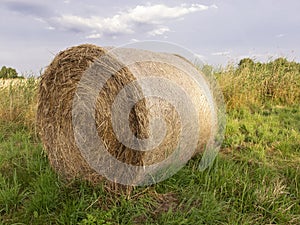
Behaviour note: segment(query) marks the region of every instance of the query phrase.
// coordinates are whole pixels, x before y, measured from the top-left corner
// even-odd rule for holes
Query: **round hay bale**
[[[172,155],[174,160],[178,162],[175,166],[180,167],[181,161],[203,151],[205,147],[213,140],[216,133],[218,121],[207,83],[201,86],[196,78],[186,74],[191,71],[201,78],[203,83],[207,82],[195,67],[185,59],[176,55],[133,49],[119,49],[114,52],[112,49],[86,44],[67,49],[59,53],[48,67],[42,76],[39,89],[38,98],[37,124],[39,133],[51,165],[60,174],[67,178],[81,177],[95,183],[105,177],[111,181],[128,185],[135,185],[152,183],[148,180],[162,168],[158,165]],[[152,172],[146,179],[141,168],[149,167]],[[177,111],[181,106],[188,103],[189,106]],[[121,163],[117,170],[114,163]],[[171,167],[164,166],[164,173]],[[163,179],[167,175],[162,175],[159,180]],[[183,100],[176,102],[183,95]],[[164,100],[163,94],[168,95]],[[173,65],[183,64],[177,67]]]

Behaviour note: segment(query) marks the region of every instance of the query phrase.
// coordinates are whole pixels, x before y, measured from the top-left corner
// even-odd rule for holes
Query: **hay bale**
[[[125,182],[115,181],[124,184],[134,184],[147,183],[150,178],[146,178],[139,168],[149,166],[154,175],[162,167],[151,165],[159,163],[171,156],[178,147],[178,143],[184,142],[173,159],[188,157],[203,151],[205,146],[211,141],[215,134],[217,123],[213,107],[207,94],[207,90],[203,90],[197,81],[188,76],[186,71],[195,71],[195,67],[180,56],[134,49],[124,49],[114,52],[110,49],[86,44],[67,49],[59,53],[48,67],[42,76],[39,89],[38,98],[37,124],[39,133],[50,162],[53,168],[66,178],[82,177],[94,183],[103,180],[103,176],[109,175],[112,182],[114,177],[125,178]],[[178,106],[162,98],[155,93],[161,92],[171,95],[173,90],[175,98],[177,98],[174,89],[187,95],[191,110],[187,107],[181,114],[177,110]],[[152,121],[157,117],[163,118],[165,122],[164,127],[158,122],[154,133]],[[124,164],[116,171],[112,161],[107,159],[111,156]],[[126,118],[121,114],[131,101],[135,103]],[[164,129],[165,134],[163,139],[158,143],[153,143]],[[185,69],[177,68],[167,62],[182,63]],[[102,158],[106,153],[96,147],[102,144],[109,154]],[[125,61],[129,63],[131,55],[134,55],[135,62],[129,65],[124,65]],[[194,123],[192,112],[195,113],[198,125]],[[104,85],[99,90],[98,84],[105,81]],[[149,151],[140,151],[136,149],[149,148]],[[191,121],[183,124],[183,116],[187,122],[191,116]],[[180,88],[171,89],[169,85],[177,86]],[[94,124],[89,122],[90,118],[94,119]],[[78,141],[82,142],[83,146],[78,146]],[[187,148],[191,148],[193,152],[187,152]],[[120,135],[126,139],[120,141]],[[196,136],[193,130],[199,131]],[[124,121],[128,121],[128,128]],[[110,77],[106,74],[114,74]],[[131,131],[132,135],[126,135]],[[198,72],[199,77],[203,76]],[[105,80],[106,75],[109,79]],[[185,132],[184,136],[180,135]],[[146,56],[147,60],[143,60]],[[190,133],[186,132],[190,129]]]

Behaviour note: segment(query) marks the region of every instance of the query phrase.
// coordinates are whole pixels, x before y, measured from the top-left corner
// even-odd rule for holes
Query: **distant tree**
[[[280,73],[285,73],[293,71],[297,73],[299,73],[300,71],[300,64],[293,61],[289,61],[285,58],[281,57],[282,58],[278,58],[273,61],[269,63],[269,67],[276,71]]]
[[[9,79],[18,78],[18,74],[15,69],[8,67],[8,68],[5,66],[3,66],[0,71],[0,78]]]
[[[248,58],[243,58],[245,59],[241,59],[238,65],[240,69],[241,68],[246,68],[246,67],[251,69],[251,67],[252,69],[255,63],[252,59]]]
[[[286,66],[290,65],[290,62],[285,58],[281,58],[283,57],[279,58],[278,58],[273,61],[274,64],[279,67],[282,66]]]

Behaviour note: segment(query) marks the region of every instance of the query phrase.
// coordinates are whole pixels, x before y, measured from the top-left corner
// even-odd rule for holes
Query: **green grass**
[[[0,111],[0,182],[0,224],[112,224],[300,224],[300,106],[295,99],[289,102],[272,98],[262,101],[263,98],[240,105],[231,105],[228,112],[225,139],[220,153],[212,166],[203,172],[197,170],[202,156],[193,159],[179,172],[165,181],[146,188],[136,188],[130,196],[115,194],[111,192],[107,192],[103,184],[93,186],[82,180],[64,181],[52,169],[49,164],[40,142],[34,131],[34,113],[29,111],[35,108],[36,85],[32,85],[29,80],[28,86],[16,86],[1,90],[1,102],[18,111],[21,117],[4,107]],[[234,99],[244,99],[251,94],[244,89],[243,93],[225,96],[228,103]],[[233,78],[225,72],[217,75],[223,77],[223,84]],[[15,98],[4,98],[14,93]],[[229,87],[225,85],[227,93],[230,93]]]
[[[246,110],[229,112],[226,137],[222,150],[214,164],[210,169],[203,172],[198,171],[197,167],[201,157],[192,160],[176,175],[163,182],[147,188],[137,188],[131,196],[116,196],[112,193],[107,193],[101,185],[94,187],[83,181],[66,182],[60,179],[50,167],[37,138],[26,128],[3,122],[0,127],[1,139],[0,165],[1,171],[0,184],[1,188],[0,195],[1,219],[4,224],[22,223],[27,224],[97,224],[92,222],[97,220],[99,224],[230,224],[295,224],[300,223],[300,198],[299,194],[300,174],[300,108],[270,108],[252,113]]]

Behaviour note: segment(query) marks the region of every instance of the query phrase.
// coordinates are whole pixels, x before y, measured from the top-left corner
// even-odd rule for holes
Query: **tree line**
[[[10,67],[2,66],[1,70],[0,71],[0,80],[1,78],[4,79],[11,79],[20,78],[24,78],[23,76],[19,76],[16,70],[16,69]]]

